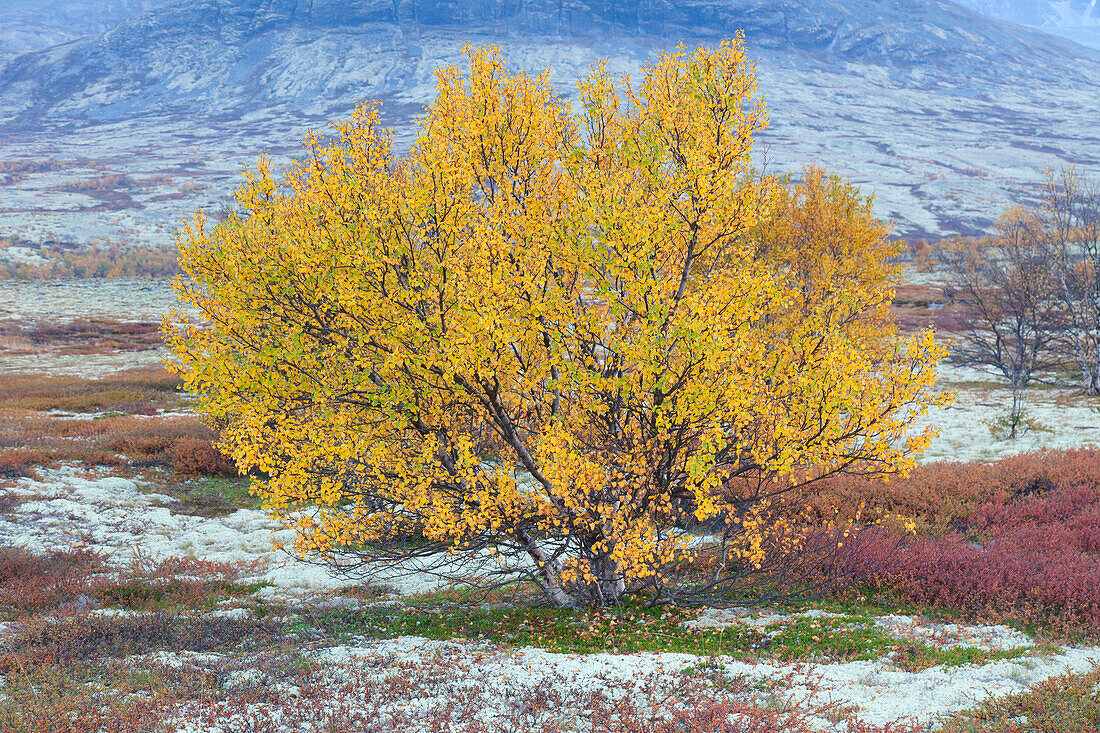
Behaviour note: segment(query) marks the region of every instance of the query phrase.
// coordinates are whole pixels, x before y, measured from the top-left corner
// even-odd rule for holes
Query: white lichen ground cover
[[[1091,670],[1100,660],[1100,647],[1067,649],[1046,658],[1033,657],[949,668],[937,666],[916,673],[904,672],[886,660],[833,663],[784,664],[769,662],[748,662],[719,657],[712,661],[729,675],[743,675],[755,681],[788,680],[783,696],[820,708],[833,703],[856,708],[855,714],[864,721],[881,724],[912,717],[927,723],[943,713],[972,707],[989,696],[1020,692],[1035,683],[1066,671],[1081,672]],[[541,680],[568,679],[575,685],[598,685],[603,678],[629,680],[669,674],[700,664],[700,658],[689,654],[661,653],[566,655],[528,648],[496,652],[480,662],[478,671],[486,679],[533,689]],[[322,652],[322,659],[343,663],[377,664],[389,654],[422,656],[484,654],[476,646],[408,637],[395,640],[340,646]]]
[[[1024,413],[1037,427],[1014,439],[998,438],[990,429],[990,424],[1006,414],[1011,404],[1011,392],[991,374],[972,368],[942,364],[938,370],[938,388],[956,393],[955,403],[943,408],[930,411],[920,422],[920,426],[933,425],[939,433],[923,456],[923,462],[948,461],[986,461],[1043,448],[1058,449],[1100,444],[1100,399],[1083,397],[1071,388],[1037,386],[1024,392]]]
[[[243,508],[217,519],[172,512],[166,505],[174,501],[169,496],[140,490],[137,482],[67,465],[58,470],[43,470],[38,477],[19,479],[9,491],[22,500],[0,523],[0,545],[23,547],[34,552],[86,548],[103,555],[119,566],[146,560],[156,561],[174,557],[232,564],[245,570],[244,582],[265,582],[271,584],[260,591],[261,599],[287,601],[308,599],[356,584],[356,580],[333,572],[326,566],[297,558],[280,546],[292,544],[293,532],[283,528],[263,511]],[[435,579],[400,576],[386,581],[404,592],[422,592],[438,585]]]
[[[508,718],[517,702],[548,688],[567,692],[568,699],[583,700],[588,693],[626,696],[636,703],[663,690],[673,695],[677,680],[697,669],[731,678],[743,676],[757,692],[752,695],[754,704],[804,709],[815,729],[834,730],[838,712],[878,725],[901,721],[932,725],[947,712],[974,707],[990,696],[1019,692],[1040,681],[1065,672],[1083,672],[1093,669],[1100,657],[1100,648],[1072,648],[1046,656],[946,668],[938,666],[915,672],[902,671],[887,661],[784,664],[766,661],[741,661],[721,656],[707,659],[683,653],[587,654],[559,654],[535,648],[496,648],[488,645],[407,636],[383,641],[359,640],[315,652],[312,658],[331,671],[332,705],[348,706],[348,696],[335,693],[352,674],[387,675],[400,663],[410,677],[446,661],[446,683],[430,695],[390,702],[391,712],[409,714],[445,705],[448,694],[467,701],[475,695],[476,718],[469,730]],[[202,662],[215,667],[220,655],[161,655],[160,661],[179,668]],[[230,718],[217,728],[188,728],[185,713],[177,719],[185,731],[233,731],[240,721]]]
[[[260,591],[260,598],[298,603],[324,603],[352,581],[273,548],[272,540],[289,540],[287,533],[260,511],[242,509],[219,519],[173,514],[164,505],[170,497],[141,491],[136,481],[68,467],[19,480],[12,490],[25,500],[0,521],[0,545],[19,545],[35,551],[88,546],[121,566],[136,558],[184,557],[235,564],[272,585]],[[883,616],[874,623],[900,641],[924,642],[941,648],[974,647],[991,651],[1029,649],[1021,658],[952,667],[937,666],[918,672],[905,672],[885,657],[876,661],[785,663],[740,661],[720,656],[712,662],[730,675],[744,675],[754,680],[785,680],[783,695],[815,709],[847,709],[866,722],[883,723],[911,716],[925,722],[947,712],[971,707],[991,695],[1014,693],[1055,674],[1090,671],[1100,660],[1100,648],[1070,647],[1040,655],[1026,634],[1001,626],[966,626],[904,616]],[[396,655],[407,661],[444,655],[453,660],[477,656],[478,664],[460,665],[478,685],[487,681],[512,691],[533,690],[542,682],[567,680],[571,686],[602,686],[607,678],[627,680],[672,674],[706,660],[689,654],[661,653],[567,655],[531,648],[496,649],[475,643],[435,641],[413,637],[382,641],[354,641],[312,653],[319,662],[370,668],[382,667]],[[771,631],[794,619],[765,611],[733,609],[706,611],[689,624],[701,629],[744,624]],[[500,697],[496,711],[487,693],[484,715],[505,714],[510,698]],[[430,589],[437,581],[430,579],[406,580],[405,592]],[[837,615],[812,610],[803,617],[833,619]]]

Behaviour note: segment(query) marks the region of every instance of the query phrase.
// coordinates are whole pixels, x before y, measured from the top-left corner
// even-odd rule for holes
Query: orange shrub
[[[197,438],[184,438],[175,442],[168,450],[168,459],[175,471],[182,474],[206,475],[230,477],[240,475],[234,463],[218,449],[213,440]]]
[[[15,448],[6,450],[0,450],[0,477],[7,477],[11,478],[29,475],[32,467],[43,460],[44,456],[43,452],[24,448]]]

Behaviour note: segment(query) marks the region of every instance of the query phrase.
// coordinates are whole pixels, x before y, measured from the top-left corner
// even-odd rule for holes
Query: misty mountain
[[[1047,32],[1063,36],[1085,45],[1100,49],[1100,3],[1095,0],[957,0],[960,4],[992,17],[1041,29]]]

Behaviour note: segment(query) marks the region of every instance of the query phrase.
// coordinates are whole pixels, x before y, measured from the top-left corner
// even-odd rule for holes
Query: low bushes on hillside
[[[90,588],[90,576],[102,569],[102,557],[88,551],[56,552],[40,556],[18,548],[0,548],[0,615],[9,617],[60,609],[65,604],[73,601]]]
[[[195,418],[181,418],[172,420],[150,421],[133,421],[107,441],[110,448],[126,456],[134,466],[166,466],[181,474],[231,477],[238,475],[237,469],[231,460],[219,451],[215,444],[218,435]]]
[[[115,415],[97,418],[54,418],[33,414],[0,411],[5,421],[0,433],[0,476],[14,477],[31,474],[36,466],[46,466],[63,462],[75,462],[87,465],[128,466],[142,468],[166,468],[177,474],[234,477],[238,475],[235,464],[216,447],[217,434],[193,416],[162,418],[127,415]]]
[[[52,410],[76,413],[154,413],[159,409],[178,409],[181,405],[180,391],[182,384],[178,377],[159,367],[133,369],[99,379],[19,373],[0,375],[0,408],[41,412]],[[156,324],[109,324],[110,331],[99,331],[98,335],[110,334],[113,339],[123,329],[139,334],[143,342],[140,348],[154,348],[160,343]],[[104,325],[76,322],[57,329],[69,329],[67,335],[71,336],[73,329],[83,331],[82,337],[93,328]],[[38,332],[32,329],[30,333],[37,343]],[[43,340],[54,340],[55,336],[42,336]],[[135,348],[135,344],[125,344],[129,348]]]
[[[167,279],[179,274],[175,246],[147,247],[132,245],[107,244],[75,247],[63,245],[46,245],[34,248],[35,258],[31,259],[8,252],[4,244],[13,244],[0,239],[0,279],[35,280],[66,278],[144,278]]]

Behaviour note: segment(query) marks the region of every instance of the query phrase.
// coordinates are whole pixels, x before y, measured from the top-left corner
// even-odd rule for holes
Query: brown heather
[[[214,446],[218,435],[193,415],[176,412],[186,407],[177,377],[159,368],[133,370],[105,378],[92,380],[69,377],[46,377],[24,374],[0,375],[0,476],[12,478],[31,474],[35,466],[71,462],[95,465],[165,468],[183,475],[237,476],[236,467]]]
[[[249,594],[250,587],[236,583],[243,568],[228,564],[190,559],[136,560],[127,568],[110,567],[101,556],[88,550],[56,551],[36,555],[20,547],[0,548],[0,619],[25,619],[44,613],[67,615],[104,607],[121,608],[140,611],[171,610],[193,610],[211,608],[220,600]]]

